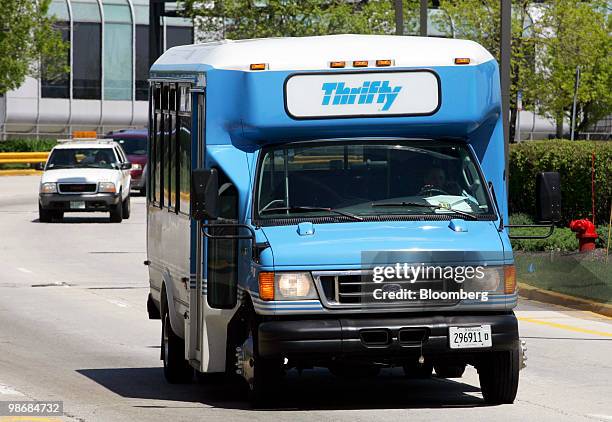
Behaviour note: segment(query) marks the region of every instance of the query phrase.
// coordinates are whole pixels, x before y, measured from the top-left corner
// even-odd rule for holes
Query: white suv
[[[110,222],[120,222],[130,216],[130,172],[131,166],[121,146],[114,141],[93,139],[88,141],[78,140],[64,142],[53,148],[46,163],[41,180],[39,192],[39,222],[46,222],[63,219],[64,212],[110,212]]]

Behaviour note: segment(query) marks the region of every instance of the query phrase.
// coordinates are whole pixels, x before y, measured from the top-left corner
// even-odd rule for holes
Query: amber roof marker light
[[[455,58],[454,61],[455,64],[458,65],[466,65],[470,64],[471,61],[470,58]]]
[[[329,65],[331,69],[332,68],[343,68],[346,66],[346,62],[344,61],[331,61]]]
[[[368,60],[357,60],[353,61],[353,67],[368,67],[369,63]]]
[[[379,67],[386,67],[391,66],[393,65],[393,61],[389,59],[382,59],[380,60],[376,60],[376,66]]]
[[[268,67],[269,66],[265,63],[253,63],[255,64],[250,64],[250,70],[254,71],[261,70],[266,70]]]

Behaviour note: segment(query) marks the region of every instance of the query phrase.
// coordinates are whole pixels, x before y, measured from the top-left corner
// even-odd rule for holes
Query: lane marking
[[[117,300],[109,299],[108,301],[113,304],[120,307],[124,308],[129,307],[129,305],[123,302]]]
[[[587,414],[587,416],[597,418],[599,419],[612,420],[612,416],[601,414]]]
[[[25,395],[7,385],[1,384],[0,385],[0,395],[13,395],[22,396]]]
[[[21,272],[29,274],[33,273],[32,271],[22,267],[17,267],[17,270]]]
[[[548,326],[565,330],[577,332],[602,336],[608,337],[612,337],[612,333],[594,330],[586,329],[569,325],[547,321],[545,321],[533,318],[522,317],[518,317],[517,320],[538,324]]]

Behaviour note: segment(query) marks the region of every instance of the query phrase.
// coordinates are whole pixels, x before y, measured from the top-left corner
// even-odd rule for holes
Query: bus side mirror
[[[206,220],[215,220],[218,216],[217,208],[218,192],[218,174],[216,169],[195,169],[192,171],[191,190],[191,212],[192,218],[199,221]]]
[[[561,220],[561,191],[560,174],[557,172],[542,172],[537,174],[536,179],[536,217],[539,222],[557,222]]]

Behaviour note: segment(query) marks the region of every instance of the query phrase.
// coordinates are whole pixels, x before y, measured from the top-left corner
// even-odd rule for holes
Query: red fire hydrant
[[[584,219],[579,220],[574,220],[570,222],[569,227],[573,232],[576,232],[576,237],[579,241],[579,251],[582,252],[590,251],[595,249],[595,242],[598,237],[594,224],[590,220]]]

